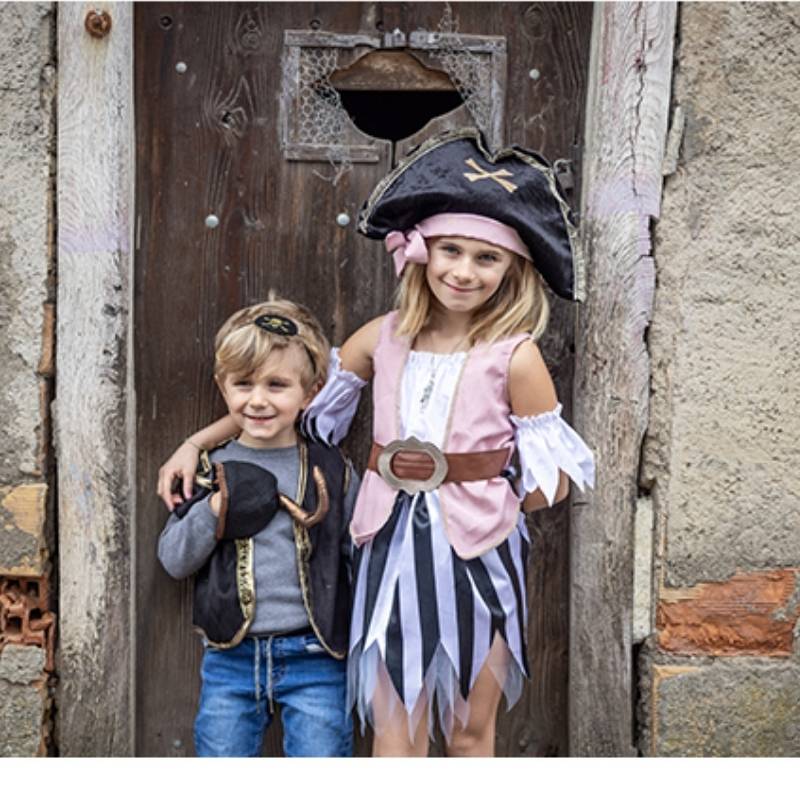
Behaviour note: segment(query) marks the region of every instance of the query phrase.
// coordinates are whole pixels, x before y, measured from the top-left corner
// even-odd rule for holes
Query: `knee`
[[[466,728],[456,728],[453,732],[450,743],[446,747],[446,753],[450,757],[494,756],[494,725],[490,724],[482,727],[468,725]]]

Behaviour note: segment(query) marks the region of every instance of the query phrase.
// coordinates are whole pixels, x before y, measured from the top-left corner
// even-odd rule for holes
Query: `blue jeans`
[[[247,637],[238,645],[228,650],[206,647],[201,667],[202,686],[198,712],[194,727],[195,751],[198,756],[257,756],[261,754],[263,735],[274,717],[274,704],[279,702],[284,733],[284,752],[286,756],[351,756],[353,744],[352,720],[346,709],[346,664],[326,653],[313,633],[291,636]]]

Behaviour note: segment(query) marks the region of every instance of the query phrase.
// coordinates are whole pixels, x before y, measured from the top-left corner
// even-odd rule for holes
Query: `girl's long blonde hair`
[[[534,340],[538,340],[545,331],[549,317],[549,303],[545,292],[543,280],[530,261],[516,254],[499,287],[489,300],[475,312],[468,336],[471,345],[481,342],[490,343],[522,333],[529,333]],[[399,312],[398,334],[408,336],[413,340],[429,322],[435,299],[426,280],[426,265],[410,262],[406,266],[397,291],[396,306]]]

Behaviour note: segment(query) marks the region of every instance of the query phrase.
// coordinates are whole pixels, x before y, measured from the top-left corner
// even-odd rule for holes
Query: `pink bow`
[[[407,262],[412,262],[426,264],[428,260],[428,254],[425,239],[416,226],[405,234],[401,231],[392,231],[385,237],[385,246],[387,251],[392,253],[396,271],[398,278],[401,274]]]

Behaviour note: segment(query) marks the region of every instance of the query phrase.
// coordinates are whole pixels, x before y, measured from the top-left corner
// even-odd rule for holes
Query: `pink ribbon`
[[[385,238],[385,247],[393,256],[396,272],[399,278],[407,262],[428,264],[429,256],[425,239],[429,237],[444,236],[460,236],[482,240],[497,245],[531,260],[530,252],[515,229],[497,220],[479,215],[456,213],[442,213],[422,220],[405,233],[399,230],[391,231]]]
[[[401,276],[407,261],[424,264],[428,263],[428,252],[424,237],[416,226],[405,234],[401,231],[392,231],[385,237],[385,249],[392,254],[397,276]]]

